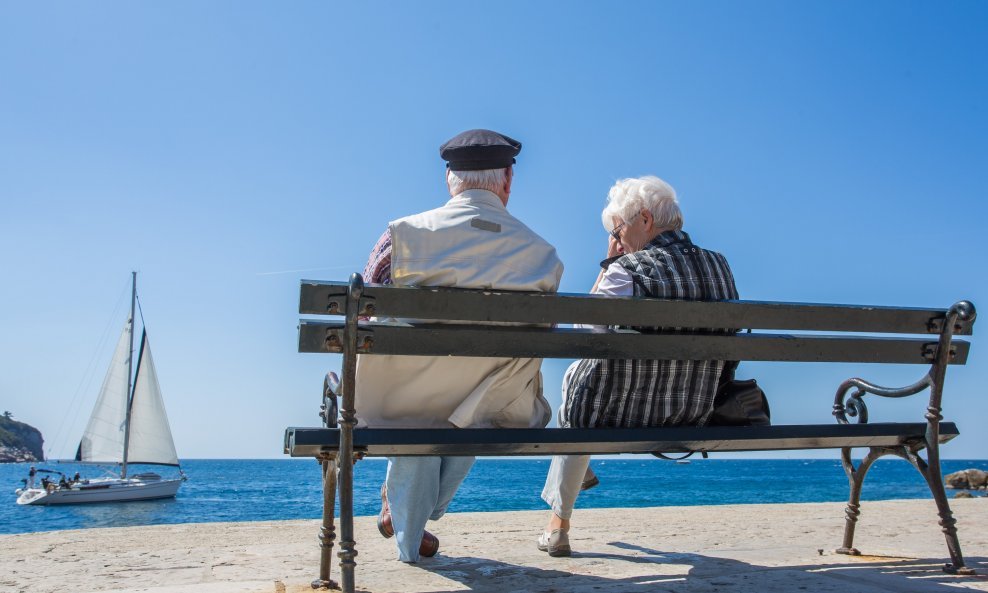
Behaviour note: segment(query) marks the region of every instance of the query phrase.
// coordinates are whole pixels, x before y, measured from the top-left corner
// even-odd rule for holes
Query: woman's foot
[[[551,532],[542,531],[537,544],[539,550],[547,552],[551,557],[566,557],[571,555],[571,548],[569,542],[567,533],[561,529],[556,529]]]
[[[599,485],[600,481],[592,470],[588,466],[581,484],[581,491],[587,490]]]

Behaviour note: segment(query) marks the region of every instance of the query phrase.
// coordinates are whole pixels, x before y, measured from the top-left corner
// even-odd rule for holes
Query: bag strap
[[[740,361],[726,361],[721,374],[718,384],[718,392],[725,385],[735,380],[735,374],[738,367],[739,367]],[[752,331],[750,328],[745,330],[739,330],[739,333],[747,333],[751,335]]]
[[[669,461],[677,461],[687,459],[699,451],[690,451],[686,453],[680,457],[670,457],[660,452],[651,452],[652,455],[658,458]],[[708,455],[707,451],[701,450],[699,452],[703,459],[707,459]]]
[[[725,361],[718,384],[718,392],[727,384],[735,380],[735,374],[739,365],[739,361]]]

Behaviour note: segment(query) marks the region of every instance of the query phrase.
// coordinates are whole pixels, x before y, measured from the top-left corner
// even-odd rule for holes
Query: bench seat
[[[705,427],[554,429],[357,429],[353,431],[353,450],[369,457],[432,455],[502,456],[570,454],[671,453],[694,451],[714,452],[825,449],[851,447],[896,447],[923,448],[927,423],[870,423],[866,424],[784,425],[757,427],[709,426]],[[339,451],[340,430],[335,428],[295,428],[287,428],[285,435],[285,453],[293,457],[313,457]],[[942,445],[960,434],[954,422],[941,422],[939,441]]]

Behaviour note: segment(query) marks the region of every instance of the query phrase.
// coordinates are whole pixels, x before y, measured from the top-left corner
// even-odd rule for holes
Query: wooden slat
[[[496,332],[489,327],[470,325],[418,325],[395,323],[362,323],[357,343],[370,346],[362,351],[372,354],[394,354],[440,356],[639,359],[675,360],[720,360],[929,364],[928,352],[937,345],[933,338],[886,338],[843,336],[766,334],[742,334],[734,336],[643,334],[628,330],[555,329],[531,327],[498,327]],[[302,321],[299,328],[299,352],[340,353],[343,323]],[[964,364],[970,347],[967,342],[955,340],[952,345],[955,352],[951,364]]]
[[[398,318],[476,321],[504,321],[547,324],[580,323],[592,325],[752,329],[930,334],[940,332],[934,321],[944,319],[945,309],[744,301],[703,302],[589,295],[533,293],[424,287],[403,287],[368,285],[364,288],[363,313]],[[301,284],[299,312],[307,315],[343,314],[347,283],[306,281]],[[971,324],[964,324],[957,334],[971,334]]]
[[[764,427],[681,427],[634,429],[360,429],[354,431],[354,448],[368,456],[417,455],[498,455],[604,454],[699,451],[715,452],[818,449],[854,447],[921,445],[927,425],[923,423],[874,423],[864,424],[787,425]],[[294,457],[312,457],[339,449],[339,430],[322,428],[288,428],[285,437],[285,452]],[[945,422],[940,425],[940,442],[945,443],[959,434],[955,423]]]

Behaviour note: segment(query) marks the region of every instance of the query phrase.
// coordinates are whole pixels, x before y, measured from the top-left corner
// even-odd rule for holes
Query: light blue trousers
[[[467,475],[475,461],[474,457],[433,456],[429,457],[389,457],[386,481],[387,493],[400,561],[416,563],[419,559],[419,548],[427,521],[441,518],[460,485]]]

